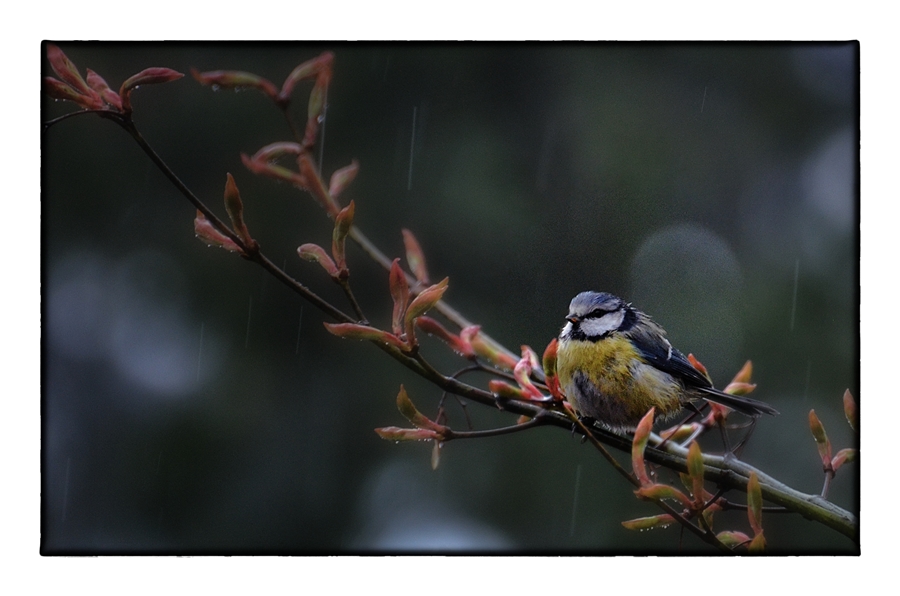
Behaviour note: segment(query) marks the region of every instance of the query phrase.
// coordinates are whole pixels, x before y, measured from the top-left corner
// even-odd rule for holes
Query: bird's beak
[[[566,317],[566,320],[574,324],[579,322],[579,317],[572,315]]]

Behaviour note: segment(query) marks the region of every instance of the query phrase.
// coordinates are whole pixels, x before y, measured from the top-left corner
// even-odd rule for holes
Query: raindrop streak
[[[251,322],[252,300],[252,295],[249,300],[248,307],[248,314],[247,327],[245,339],[245,349],[247,349],[249,344],[250,322]]]
[[[702,114],[704,109],[706,96],[707,94],[708,87],[707,85],[704,89],[703,100],[702,98],[701,109],[701,114]]]
[[[298,326],[298,332],[296,346],[295,351],[295,355],[299,354],[300,341],[302,325],[303,307],[301,306],[299,321]]]
[[[413,113],[413,118],[411,138],[411,143],[409,165],[407,190],[410,192],[411,188],[413,161],[415,134],[416,124],[417,108],[418,107],[414,106]]]
[[[804,391],[804,401],[808,401],[808,397],[809,389],[811,378],[811,360],[808,360],[807,367],[805,384]]]
[[[577,507],[578,503],[578,495],[580,483],[581,470],[582,466],[579,463],[576,469],[576,476],[571,519],[569,536],[573,537],[575,532]]]
[[[68,490],[69,486],[70,470],[71,457],[67,457],[67,462],[65,480],[63,499],[62,522],[66,521],[67,512]]]
[[[790,326],[790,330],[792,333],[794,329],[797,298],[798,285],[799,273],[799,258],[795,262],[794,283],[793,290],[792,305]]]
[[[199,345],[198,351],[197,370],[196,380],[199,385],[200,379],[201,361],[202,353],[202,349],[204,330],[204,323],[201,323]]]

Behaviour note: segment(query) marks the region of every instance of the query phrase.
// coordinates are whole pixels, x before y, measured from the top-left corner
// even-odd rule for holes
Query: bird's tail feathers
[[[705,399],[733,409],[749,416],[757,416],[760,414],[779,415],[779,412],[764,402],[743,396],[728,394],[713,388],[705,388],[700,390],[702,391]]]

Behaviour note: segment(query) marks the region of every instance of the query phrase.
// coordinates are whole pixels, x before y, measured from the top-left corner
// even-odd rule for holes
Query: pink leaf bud
[[[343,323],[337,324],[323,323],[327,330],[334,335],[346,339],[351,339],[377,341],[387,344],[399,349],[404,350],[407,348],[406,344],[394,335],[385,331],[364,325],[352,323]]]
[[[254,248],[257,243],[251,236],[243,218],[243,207],[239,191],[231,174],[227,173],[226,184],[224,194],[224,198],[225,206],[232,223],[233,228],[244,243],[249,249]]]
[[[122,105],[120,96],[112,90],[103,78],[98,74],[90,69],[87,69],[87,83],[101,98],[105,102],[109,105],[118,110],[122,110]]]
[[[414,342],[414,327],[415,319],[423,314],[439,302],[448,287],[449,278],[442,279],[442,281],[427,288],[421,292],[412,300],[407,308],[406,313],[404,318],[408,341]]]
[[[382,439],[396,441],[412,441],[435,440],[441,440],[439,433],[429,429],[409,429],[392,426],[390,427],[376,428],[375,431]]]
[[[191,70],[192,75],[197,81],[203,85],[231,89],[239,89],[252,88],[257,89],[272,99],[277,101],[278,97],[278,90],[276,86],[266,79],[252,73],[241,71],[231,71],[223,70],[200,72],[193,68]]]
[[[230,238],[214,227],[201,211],[198,210],[194,222],[194,228],[196,236],[210,246],[216,246],[234,252],[243,253],[242,249]]]
[[[523,355],[514,368],[514,377],[528,399],[542,401],[546,399],[542,393],[532,382],[530,377],[534,369],[533,364],[536,360],[536,356],[532,350],[523,345]]]
[[[751,393],[756,388],[756,384],[753,384],[733,381],[724,388],[723,392],[734,395],[745,395]]]
[[[855,461],[857,453],[855,449],[850,448],[846,448],[840,450],[834,457],[832,460],[832,468],[835,472],[845,463]]]
[[[832,450],[831,445],[824,428],[822,424],[815,413],[813,408],[809,414],[809,423],[811,431],[816,442],[817,447],[824,466],[826,470],[829,468],[832,457]]]
[[[754,554],[758,554],[764,552],[766,544],[764,534],[761,530],[759,533],[755,535],[748,546],[748,552]]]
[[[446,343],[458,354],[466,358],[473,358],[476,356],[472,348],[470,343],[463,341],[461,337],[453,334],[434,319],[423,315],[416,319],[416,324],[421,330],[430,335],[437,337]]]
[[[261,160],[254,159],[242,153],[241,160],[245,167],[253,173],[258,175],[262,175],[293,184],[300,187],[304,187],[300,175],[287,168]]]
[[[332,278],[339,279],[339,270],[332,259],[323,248],[315,244],[310,243],[301,245],[297,250],[299,256],[305,260],[317,262]]]
[[[339,212],[335,218],[335,222],[332,239],[332,254],[339,270],[346,276],[346,269],[345,240],[351,228],[355,210],[355,206],[352,200],[347,206]]]
[[[690,507],[692,503],[690,499],[683,493],[674,487],[662,484],[651,484],[643,486],[634,492],[640,499],[653,500],[675,500],[686,507]]]
[[[445,433],[448,428],[434,422],[419,412],[410,399],[403,385],[401,385],[396,401],[398,409],[403,416],[418,428],[427,429],[440,433]]]
[[[644,416],[639,423],[635,431],[632,448],[632,466],[636,477],[642,486],[646,486],[651,484],[644,461],[644,452],[646,448],[652,428],[655,412],[655,408],[651,408]]]
[[[676,520],[669,514],[662,514],[654,516],[646,517],[621,522],[626,529],[640,531],[671,525]]]
[[[542,362],[543,369],[545,373],[545,382],[549,391],[555,400],[560,401],[564,399],[560,386],[559,379],[556,373],[558,341],[555,337],[548,345],[543,355]]]
[[[737,531],[724,531],[717,534],[716,537],[719,541],[727,547],[732,548],[732,549],[738,546],[749,543],[751,539],[747,534]]]
[[[752,361],[748,360],[739,371],[732,380],[732,383],[745,383],[749,384],[751,382],[752,370],[753,370]]]
[[[747,486],[747,491],[748,517],[750,525],[753,530],[755,535],[761,534],[762,530],[761,522],[763,499],[760,484],[756,472],[751,472]]]
[[[399,259],[395,259],[392,263],[389,276],[390,292],[393,301],[392,322],[392,329],[395,334],[399,335],[403,333],[404,327],[404,317],[410,297],[408,284],[405,275],[399,265]]]
[[[90,98],[80,94],[74,89],[65,83],[52,77],[44,77],[43,82],[44,92],[49,96],[54,99],[74,102],[84,108],[91,109],[88,105]]]
[[[181,78],[185,75],[169,68],[159,67],[152,67],[143,70],[127,79],[120,87],[119,94],[121,98],[123,111],[130,114],[131,110],[130,97],[131,91],[142,85],[153,84],[160,84],[176,80]]]
[[[424,254],[417,240],[411,231],[404,229],[402,231],[406,253],[407,261],[413,274],[420,283],[425,284],[429,284],[429,279]]]
[[[336,199],[343,191],[355,178],[359,170],[359,165],[358,161],[354,159],[350,165],[339,169],[332,174],[329,186],[329,193],[333,199]]]
[[[494,379],[489,381],[488,386],[490,392],[498,397],[507,399],[524,400],[529,400],[529,397],[521,388],[515,387],[504,381]]]
[[[47,44],[47,57],[54,72],[60,79],[81,95],[90,96],[94,93],[78,72],[77,68],[59,47],[53,44]]]
[[[855,432],[857,429],[857,406],[854,398],[848,388],[843,395],[843,401],[845,416],[849,424]]]
[[[688,354],[687,358],[692,366],[699,372],[704,375],[707,379],[710,379],[709,373],[703,364],[692,354]]]
[[[704,464],[702,454],[699,445],[696,441],[692,441],[688,453],[687,459],[688,471],[691,481],[691,491],[696,503],[703,503],[703,491]]]
[[[299,81],[309,79],[314,77],[318,77],[320,73],[326,70],[330,71],[335,56],[330,52],[326,52],[316,58],[309,60],[297,66],[288,76],[284,82],[279,97],[280,101],[286,104],[290,99],[292,93],[295,86]]]
[[[480,326],[471,326],[461,330],[460,336],[463,341],[469,343],[477,355],[485,359],[497,367],[512,371],[519,360],[508,352],[501,346],[492,340],[487,339],[480,331]]]

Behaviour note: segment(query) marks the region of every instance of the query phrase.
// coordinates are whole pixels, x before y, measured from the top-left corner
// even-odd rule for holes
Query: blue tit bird
[[[654,406],[660,418],[670,418],[693,400],[703,399],[720,404],[752,417],[763,413],[773,415],[778,411],[765,403],[745,397],[727,394],[715,389],[709,379],[691,365],[687,358],[668,341],[665,330],[647,315],[610,293],[582,292],[571,301],[565,325],[560,333],[557,356],[557,376],[567,399],[581,416],[591,418],[612,429],[630,430],[635,428],[643,416]]]

